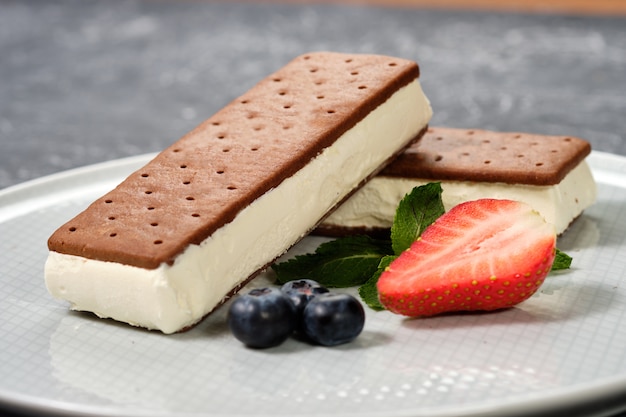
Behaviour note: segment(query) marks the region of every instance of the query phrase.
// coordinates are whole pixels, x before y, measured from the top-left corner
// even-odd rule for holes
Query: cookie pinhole
[[[161,240],[157,240],[153,241],[153,244],[158,245],[164,244],[163,243],[163,241]]]
[[[112,237],[116,237],[117,235],[117,233],[113,232],[114,233],[110,233],[109,236]]]
[[[220,124],[220,122],[219,121],[215,121],[211,123],[213,126],[219,126]]]
[[[77,229],[76,227],[72,226],[71,228],[70,226],[68,230],[71,232],[75,232]]]
[[[323,95],[319,95],[315,97],[320,100],[325,98],[325,96]]]
[[[473,130],[469,130],[468,132],[467,130],[467,135],[474,135],[475,132]]]
[[[521,138],[521,134],[517,134],[512,137],[515,139],[519,139]]]
[[[318,68],[311,68],[309,71],[309,72],[314,73],[318,71]]]
[[[177,153],[181,152],[181,149],[177,148],[176,148],[172,150],[173,153]]]
[[[277,93],[281,96],[284,96],[288,93],[284,90],[282,90]]]
[[[346,63],[350,63],[354,60],[350,58],[346,59],[344,62]]]
[[[225,153],[230,152],[230,148],[225,148],[221,150]]]
[[[149,226],[156,227],[159,225],[157,222],[153,222],[149,224],[151,225]]]
[[[155,207],[149,206],[151,207],[146,207],[148,208],[146,209],[150,211],[155,210]]]
[[[393,67],[397,66],[397,63],[395,62],[390,62],[388,65],[388,66]]]
[[[487,165],[491,164],[491,160],[486,160],[485,159],[484,164]]]
[[[249,149],[253,152],[255,152],[259,150],[259,147],[253,147]]]
[[[332,110],[327,110],[327,112],[325,113],[329,114],[333,114],[337,111],[330,109]]]
[[[192,196],[187,196],[186,199],[188,201],[193,201],[196,199]]]
[[[226,135],[224,134],[219,134],[218,136],[217,134],[217,139],[221,139],[219,140],[225,139]]]
[[[482,143],[487,144],[491,143],[490,142],[490,140],[483,140]]]
[[[109,199],[105,200],[106,205],[107,204],[110,204],[114,202],[110,199]]]
[[[365,85],[360,85],[359,84],[358,89],[362,90],[367,89],[367,86]]]
[[[441,155],[437,155],[434,160],[437,162],[441,161],[443,158],[443,156]]]
[[[544,163],[540,162],[539,162],[535,164],[535,166],[540,167],[544,165]]]
[[[288,105],[284,105],[283,108],[286,109],[290,109],[291,107],[291,105],[287,104]]]
[[[283,80],[280,78],[276,77],[275,79],[274,77],[272,81],[275,82],[280,82]]]
[[[190,181],[186,180],[188,181],[183,181],[182,183],[183,185],[187,185],[191,184],[191,181]]]
[[[225,171],[223,170],[217,170],[216,173],[220,175],[224,174]]]
[[[571,137],[567,137],[563,139],[565,142],[569,142],[573,139],[569,138]]]
[[[359,72],[357,71],[351,71],[350,74],[351,75],[355,76],[359,74]]]
[[[191,216],[196,218],[201,216],[200,215],[199,213],[198,213],[192,213]]]
[[[112,221],[116,219],[116,217],[114,216],[110,216],[109,215],[108,220]]]
[[[229,190],[235,190],[238,188],[235,186],[231,186],[233,185],[229,186],[226,188]]]
[[[152,191],[151,190],[147,190],[143,192],[147,195],[153,194],[152,193]]]
[[[142,178],[146,178],[149,177],[149,174],[145,173],[142,173],[141,176]]]
[[[518,158],[523,158],[526,156],[523,154],[519,154],[515,156]]]
[[[186,169],[187,167],[187,165],[185,164],[183,164],[181,165],[180,166],[181,169]]]

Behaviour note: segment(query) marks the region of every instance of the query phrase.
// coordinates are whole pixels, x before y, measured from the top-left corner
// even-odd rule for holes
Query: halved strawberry
[[[380,276],[377,286],[381,303],[392,312],[409,316],[430,316],[446,312],[492,310],[509,307],[527,299],[538,289],[551,269],[555,256],[556,234],[553,226],[546,223],[544,219],[527,204],[510,200],[483,199],[460,204],[440,217],[422,233],[421,237],[396,259]]]

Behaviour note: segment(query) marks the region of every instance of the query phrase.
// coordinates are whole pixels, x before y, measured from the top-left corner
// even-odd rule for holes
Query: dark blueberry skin
[[[228,324],[231,331],[236,338],[247,346],[254,348],[266,348],[276,346],[286,340],[293,333],[296,323],[296,311],[295,307],[289,298],[277,288],[263,288],[251,290],[248,294],[242,295],[235,299],[229,307],[228,316]]]
[[[296,308],[298,314],[301,314],[309,301],[319,294],[327,293],[330,291],[314,280],[306,279],[302,279],[300,280],[296,280],[290,281],[284,284],[281,289],[292,301]]]
[[[306,336],[314,343],[325,346],[332,346],[350,342],[356,338],[361,332],[364,326],[365,320],[365,313],[363,308],[359,301],[350,294],[334,293],[321,294],[310,300],[303,312],[303,330]]]

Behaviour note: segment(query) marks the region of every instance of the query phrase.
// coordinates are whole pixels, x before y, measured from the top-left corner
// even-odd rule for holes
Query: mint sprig
[[[397,208],[391,230],[390,239],[375,239],[362,235],[344,237],[321,244],[314,253],[297,256],[285,262],[272,264],[272,268],[277,276],[277,284],[283,284],[289,281],[299,279],[312,279],[329,288],[359,286],[359,293],[363,301],[374,310],[384,310],[378,299],[377,281],[386,268],[421,235],[424,230],[445,212],[441,197],[442,191],[440,183],[435,182],[416,187],[401,200]],[[557,249],[555,260],[552,267],[552,271],[568,269],[572,261],[571,257]]]

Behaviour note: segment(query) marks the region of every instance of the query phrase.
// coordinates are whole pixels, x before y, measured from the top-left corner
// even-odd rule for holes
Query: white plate
[[[626,266],[626,158],[595,152],[588,158],[599,186],[599,200],[560,238],[558,246],[574,257],[572,270],[551,276],[536,296],[512,309],[486,314],[461,314],[409,321],[387,312],[368,312],[365,330],[355,342],[332,348],[315,347],[293,340],[271,350],[249,350],[227,332],[223,308],[189,332],[167,336],[69,311],[66,304],[49,297],[43,282],[43,266],[47,255],[46,240],[51,232],[146,161],[147,155],[92,166],[59,174],[0,191],[0,403],[24,410],[69,415],[188,416],[348,416],[503,416],[586,410],[591,414],[626,408]],[[320,240],[307,238],[291,252],[313,250]],[[267,283],[268,274],[256,279],[255,286]]]

